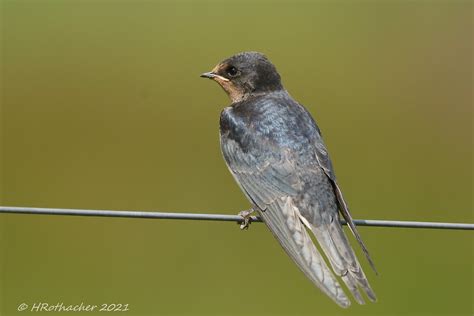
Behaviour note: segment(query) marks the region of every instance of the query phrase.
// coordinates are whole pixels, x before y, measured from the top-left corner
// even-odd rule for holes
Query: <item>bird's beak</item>
[[[207,72],[200,75],[200,77],[204,78],[213,79],[224,81],[228,81],[230,80],[217,74],[211,71],[212,72]]]
[[[211,72],[204,72],[206,73],[202,73],[200,76],[200,77],[205,78],[213,79],[216,75],[215,73]]]

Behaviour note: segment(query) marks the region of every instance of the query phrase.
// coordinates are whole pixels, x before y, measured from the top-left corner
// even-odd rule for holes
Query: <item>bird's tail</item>
[[[259,213],[263,220],[288,254],[309,279],[340,306],[346,308],[350,305],[350,301],[340,286],[338,282],[315,246],[300,219],[302,217],[299,211],[293,203],[291,198],[276,199],[265,211],[260,211]]]
[[[364,291],[369,299],[374,302],[376,301],[376,295],[370,286],[366,277],[360,265],[337,217],[335,219],[316,228],[313,224],[308,226],[314,234],[321,247],[328,258],[333,269],[336,275],[340,276],[356,300],[360,304],[366,304],[359,291],[359,287]]]

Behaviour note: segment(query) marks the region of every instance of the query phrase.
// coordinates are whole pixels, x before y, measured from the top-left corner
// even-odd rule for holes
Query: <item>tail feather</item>
[[[362,305],[366,304],[361,294],[357,285],[357,282],[351,273],[346,273],[346,274],[341,276],[342,279],[358,304]]]
[[[366,246],[365,245],[359,233],[353,220],[346,202],[345,201],[341,191],[339,187],[336,182],[332,182],[334,188],[336,193],[336,197],[339,205],[341,213],[346,221],[349,228],[354,236],[361,247],[371,267],[377,276],[378,272]]]
[[[346,308],[350,305],[350,301],[342,289],[329,268],[313,243],[309,235],[300,219],[302,218],[299,211],[292,202],[291,198],[287,198],[277,200],[268,207],[267,210],[259,212],[263,220],[278,240],[287,253],[310,280],[333,300],[342,307]]]
[[[359,291],[359,287],[363,290],[371,301],[376,301],[376,296],[374,292],[371,288],[365,275],[350,245],[339,221],[335,220],[327,224],[324,224],[318,228],[313,225],[309,227],[314,234],[324,252],[328,258],[335,273],[340,276],[359,304],[365,304],[365,303]]]

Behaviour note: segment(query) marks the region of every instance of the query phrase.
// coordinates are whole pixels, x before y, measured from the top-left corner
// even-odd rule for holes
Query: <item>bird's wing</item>
[[[377,275],[377,271],[374,263],[372,260],[368,250],[363,241],[357,229],[349,210],[347,203],[346,203],[341,190],[337,183],[335,173],[330,159],[328,153],[321,136],[320,133],[316,133],[316,139],[314,143],[315,144],[316,156],[319,166],[322,168],[329,179],[336,195],[337,200],[339,207],[340,212],[346,221],[350,229],[363,251],[371,267]]]
[[[297,160],[290,157],[290,152],[275,148],[270,143],[263,141],[259,144],[262,148],[244,150],[236,141],[224,137],[221,141],[221,147],[226,161],[231,172],[246,195],[259,209],[261,217],[287,253],[311,281],[338,304],[343,307],[348,307],[351,303],[313,243],[302,221],[303,217],[294,200],[294,196],[302,189],[302,181],[296,172],[298,168],[295,164]]]

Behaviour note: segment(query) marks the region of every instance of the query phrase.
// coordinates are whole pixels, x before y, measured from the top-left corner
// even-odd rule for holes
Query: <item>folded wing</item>
[[[343,307],[348,307],[351,303],[313,243],[301,219],[301,213],[293,199],[302,188],[302,183],[295,166],[295,161],[291,156],[291,152],[273,149],[258,150],[258,154],[250,152],[244,152],[238,143],[230,139],[222,138],[221,143],[222,151],[231,172],[244,192],[257,208],[263,220],[287,253],[308,278],[319,288],[338,304]]]

